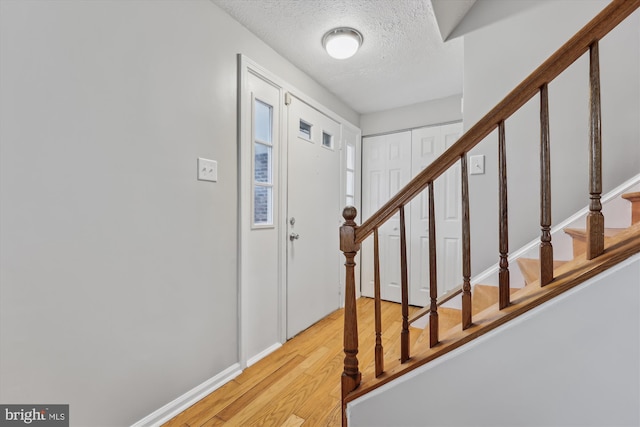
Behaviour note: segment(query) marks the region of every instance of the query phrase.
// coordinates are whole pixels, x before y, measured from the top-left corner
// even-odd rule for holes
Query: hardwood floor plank
[[[290,372],[303,363],[305,360],[304,356],[297,355],[271,375],[267,377],[217,414],[217,417],[225,421],[229,421],[233,417],[240,411],[249,405],[257,398],[268,391],[269,388],[283,378],[290,374]]]
[[[248,421],[247,425],[256,426],[272,426],[279,425],[288,418],[289,414],[291,413],[312,395],[314,391],[321,383],[320,377],[314,377],[307,374],[302,374],[293,381],[289,387],[284,388],[277,394],[270,396],[271,404],[262,408],[254,414]]]
[[[249,405],[243,408],[232,417],[228,421],[231,426],[235,425],[240,426],[256,425],[255,423],[257,419],[263,416],[265,411],[272,412],[274,407],[278,402],[278,398],[280,394],[287,390],[295,390],[293,383],[298,387],[303,387],[302,382],[295,382],[303,375],[305,375],[305,366],[297,366],[292,369],[284,376],[274,383],[268,388],[261,391],[260,395]],[[308,361],[307,365],[315,363],[322,358],[323,354],[313,352],[308,355]],[[284,422],[285,418],[279,420],[280,423]],[[335,381],[339,383],[339,375]]]
[[[218,427],[226,425],[226,422],[217,417],[214,417],[209,420],[203,424],[199,425],[202,427]]]
[[[163,425],[163,427],[170,427],[199,426],[206,421],[212,418],[221,410],[232,402],[232,401],[240,396],[240,385],[234,380],[232,380],[181,413]]]
[[[301,418],[294,414],[290,414],[292,415],[280,426],[283,427],[298,427],[305,423],[304,422],[306,421],[302,418]]]
[[[343,310],[337,310],[284,344],[280,348],[247,369],[240,375],[166,423],[163,427],[168,427],[263,426],[293,427],[302,425],[309,427],[337,427],[341,425],[340,386],[340,375],[343,369]],[[399,339],[401,312],[399,304],[382,301],[383,341],[390,351],[388,357],[399,358]],[[361,337],[361,349],[371,349],[375,340],[373,308],[373,299],[362,298],[356,303],[359,314],[359,333]],[[373,366],[373,351],[360,354],[362,371],[367,364]]]
[[[330,408],[340,404],[340,397],[332,396],[328,393],[324,394],[321,391],[313,395],[303,403],[300,407],[296,409],[295,413],[306,420],[305,421],[304,426],[320,426],[327,425],[327,421],[329,417]],[[325,408],[321,412],[318,408]]]

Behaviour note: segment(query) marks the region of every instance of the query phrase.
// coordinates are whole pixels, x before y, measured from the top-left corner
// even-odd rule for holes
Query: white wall
[[[358,400],[349,405],[349,426],[493,426],[637,426],[640,422],[638,407],[640,395],[640,255],[635,257],[473,342]]]
[[[125,1],[31,1],[1,0],[0,9],[0,279],[0,401],[4,403],[70,403],[72,425],[127,426],[238,362],[237,339],[237,72],[236,53],[245,54],[357,125],[358,115],[286,61],[207,0]],[[216,184],[196,181],[196,157],[217,159],[220,173]]]
[[[366,136],[406,130],[420,127],[459,121],[462,119],[462,95],[455,95],[449,97],[379,112],[364,114],[360,117],[360,126],[362,130],[362,134]]]
[[[557,0],[533,5],[522,4],[523,11],[465,35],[464,110],[464,128],[470,128],[512,89],[604,7],[609,1],[583,1]],[[638,78],[640,74],[639,51],[640,13],[636,13],[600,43],[603,116],[603,183],[605,193],[637,173],[640,168],[640,87]],[[549,86],[550,108],[553,223],[557,223],[588,204],[588,58],[584,57]],[[537,96],[505,123],[508,155],[510,249],[514,250],[540,234],[539,217],[539,100]],[[497,137],[495,132],[470,153],[486,155],[485,174],[470,176],[472,265],[474,275],[498,260]],[[508,0],[485,0],[474,5],[474,9],[483,7],[485,15],[504,7]]]

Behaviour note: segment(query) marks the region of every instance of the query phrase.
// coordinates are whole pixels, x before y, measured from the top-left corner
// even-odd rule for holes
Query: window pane
[[[332,142],[333,138],[332,135],[323,132],[322,142],[323,146],[330,148],[332,148],[333,144]]]
[[[347,171],[346,174],[346,194],[349,195],[354,195],[355,184],[354,183],[354,172],[352,171]]]
[[[346,166],[348,169],[352,169],[355,170],[355,147],[352,145],[347,145],[347,157]]]
[[[311,138],[311,127],[312,125],[301,120],[300,119],[299,132],[299,136],[306,139],[310,140]]]
[[[256,99],[255,106],[255,139],[268,143],[272,143],[272,107]]]
[[[272,147],[259,143],[254,143],[255,151],[254,156],[254,178],[255,182],[266,183],[272,183],[271,158]]]
[[[270,187],[254,186],[254,223],[257,225],[267,225],[272,224],[272,188]]]

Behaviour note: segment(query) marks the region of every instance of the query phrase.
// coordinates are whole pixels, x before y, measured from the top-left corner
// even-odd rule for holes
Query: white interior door
[[[436,248],[437,260],[436,265],[438,284],[438,296],[462,283],[461,262],[462,243],[461,238],[461,195],[460,166],[458,162],[434,182],[434,200],[436,227]],[[412,229],[410,247],[410,304],[424,306],[429,304],[429,272],[428,191],[424,190],[411,204],[411,221]],[[432,162],[458,139],[462,130],[462,125],[457,123],[448,125],[415,129],[412,132],[412,176],[416,175]]]
[[[363,198],[362,202],[363,216],[363,221],[367,219],[403,187],[411,179],[411,131],[364,138],[362,150],[363,154]],[[377,230],[379,236],[381,296],[384,300],[400,302],[401,298],[401,288],[399,215],[398,213]],[[362,243],[362,267],[361,271],[362,279],[362,294],[373,298],[374,292],[373,246],[373,240],[371,236]],[[407,235],[410,235],[409,212],[405,212]]]
[[[338,308],[340,304],[340,287],[339,272],[340,260],[338,227],[341,222],[340,153],[340,124],[301,101],[293,97],[288,108],[288,166],[287,215],[288,234],[287,265],[287,338],[290,338]]]
[[[393,196],[412,178],[432,162],[460,137],[462,125],[455,124],[422,128],[380,136],[363,138],[363,182],[363,216],[365,220]],[[461,283],[461,241],[460,166],[456,165],[435,181],[435,201],[438,290],[439,295]],[[409,301],[410,305],[425,306],[429,300],[429,272],[428,195],[426,190],[409,204],[406,212],[409,268]],[[399,215],[396,215],[379,229],[381,292],[382,299],[397,302],[401,301],[400,276],[400,256]],[[374,296],[373,239],[369,238],[362,245],[362,295],[370,297]]]

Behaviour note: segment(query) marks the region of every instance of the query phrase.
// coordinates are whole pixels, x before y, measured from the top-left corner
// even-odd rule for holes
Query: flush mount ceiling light
[[[330,56],[336,59],[345,59],[354,55],[362,44],[363,40],[362,34],[353,28],[341,27],[329,31],[322,37],[322,45]]]

